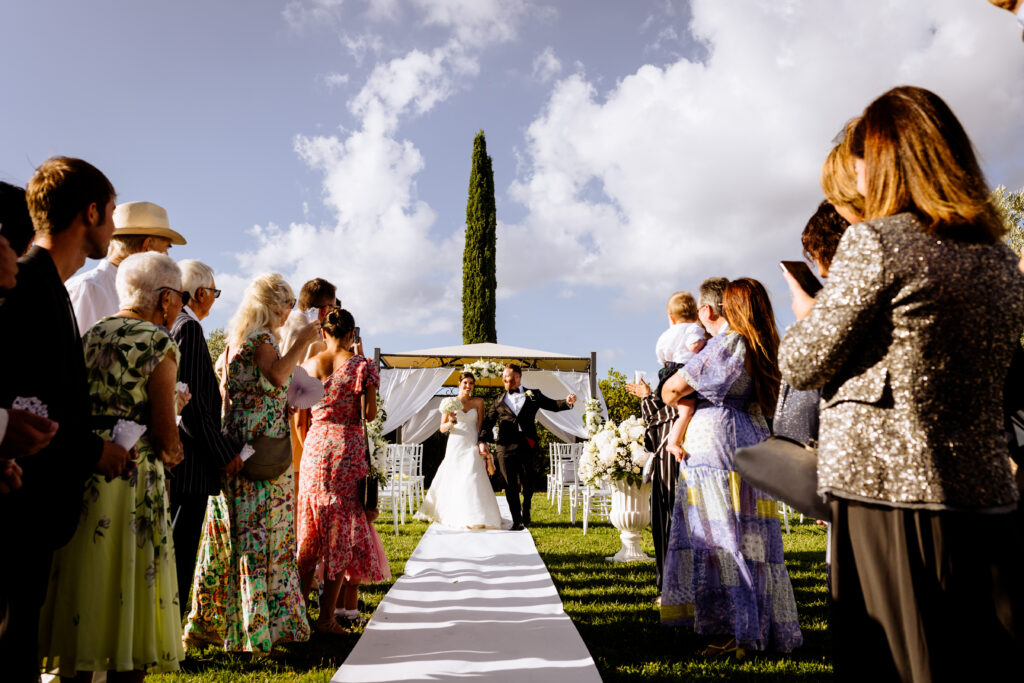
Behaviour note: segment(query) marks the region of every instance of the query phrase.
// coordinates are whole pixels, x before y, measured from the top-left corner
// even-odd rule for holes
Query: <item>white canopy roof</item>
[[[440,421],[436,394],[444,386],[456,386],[463,366],[482,359],[519,364],[523,370],[523,386],[538,389],[552,398],[563,398],[572,391],[579,399],[572,409],[556,413],[540,410],[537,420],[564,441],[571,441],[574,436],[585,436],[582,420],[586,400],[596,395],[604,406],[596,381],[595,354],[577,356],[491,343],[481,343],[383,354],[377,348],[375,355],[379,363],[381,378],[381,394],[387,416],[384,434],[403,425],[402,442],[420,443],[438,429]],[[500,379],[480,379],[477,385],[500,386]]]

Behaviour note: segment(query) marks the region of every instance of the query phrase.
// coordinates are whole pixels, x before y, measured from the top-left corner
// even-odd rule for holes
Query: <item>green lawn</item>
[[[685,629],[661,628],[655,606],[654,563],[612,565],[603,559],[619,549],[618,534],[608,523],[594,521],[584,537],[579,520],[572,527],[565,507],[560,517],[541,492],[535,496],[531,532],[562,598],[564,606],[590,650],[605,681],[628,680],[707,680],[808,681],[831,680],[824,566],[825,529],[810,523],[793,525],[793,533],[784,536],[787,563],[792,578],[805,639],[804,647],[789,655],[756,655],[742,662],[707,660],[693,655],[705,643]],[[310,642],[286,645],[269,657],[227,654],[212,647],[188,657],[179,673],[147,677],[151,681],[183,683],[290,681],[308,683],[329,681],[355,644],[359,634],[343,637],[315,636]],[[396,578],[428,525],[420,522],[407,523],[396,538],[388,520],[377,522]],[[367,586],[361,593],[369,611],[375,608],[390,587],[390,583]],[[650,531],[644,531],[644,551],[653,554]]]

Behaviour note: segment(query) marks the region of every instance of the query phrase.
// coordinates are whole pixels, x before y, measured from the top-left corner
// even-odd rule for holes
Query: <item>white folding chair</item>
[[[593,511],[597,511],[606,522],[610,518],[612,491],[607,481],[602,481],[600,487],[586,486],[582,494],[583,502],[582,519],[584,536],[587,533],[589,518]]]
[[[554,460],[555,474],[554,483],[558,514],[562,513],[562,500],[567,498],[571,509],[573,502],[573,491],[576,480],[576,467],[578,459],[573,457],[573,444],[556,443],[550,445],[554,452]]]
[[[386,484],[380,484],[378,495],[378,512],[382,517],[386,512],[391,514],[395,533],[398,533],[399,518],[401,518],[401,524],[405,524],[405,503],[401,481],[405,451],[400,444],[388,444],[387,451],[388,480]]]
[[[407,454],[405,460],[405,467],[403,471],[403,481],[407,494],[410,514],[414,514],[425,498],[425,487],[424,476],[422,472],[423,444],[406,444]]]
[[[557,487],[556,480],[558,475],[557,458],[556,453],[558,445],[553,443],[549,445],[549,466],[546,478],[547,487],[546,492],[546,496],[549,503],[553,503]]]

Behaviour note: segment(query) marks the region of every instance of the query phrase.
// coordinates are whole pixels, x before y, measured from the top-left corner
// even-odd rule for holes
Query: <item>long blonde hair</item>
[[[273,331],[279,308],[286,307],[289,301],[294,301],[293,290],[279,273],[271,273],[259,276],[246,288],[241,303],[228,324],[227,342],[229,347],[238,349],[254,331],[266,329]]]
[[[777,361],[778,349],[780,341],[769,296],[763,285],[753,278],[745,277],[729,282],[723,293],[722,304],[723,312],[731,330],[741,335],[746,341],[748,369],[753,380],[754,395],[765,416],[770,418],[774,413],[777,402],[781,377]]]

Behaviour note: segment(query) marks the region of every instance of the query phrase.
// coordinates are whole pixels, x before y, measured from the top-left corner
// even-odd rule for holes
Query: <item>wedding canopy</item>
[[[565,442],[585,435],[582,419],[587,398],[598,397],[604,413],[604,401],[597,384],[596,371],[596,353],[583,357],[489,343],[481,343],[395,353],[382,353],[379,348],[374,351],[381,377],[380,391],[387,416],[383,434],[402,426],[399,440],[404,443],[421,443],[440,427],[438,408],[442,397],[437,394],[444,387],[456,387],[463,367],[478,360],[518,363],[523,369],[522,383],[524,387],[539,390],[549,397],[560,399],[572,391],[579,398],[571,410],[559,412],[538,411],[538,421]],[[477,386],[501,386],[500,378],[478,379]]]

